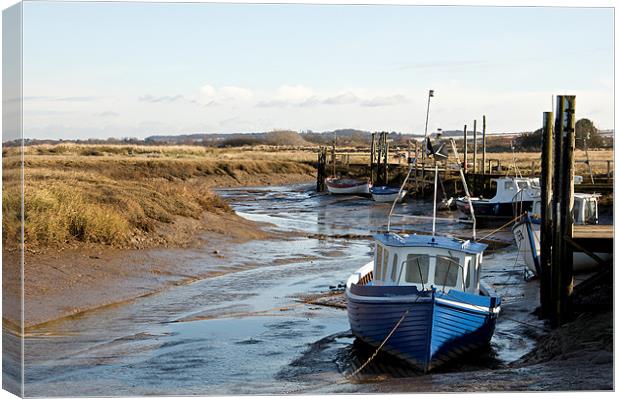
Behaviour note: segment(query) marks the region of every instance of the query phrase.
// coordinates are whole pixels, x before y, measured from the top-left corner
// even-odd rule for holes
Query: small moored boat
[[[349,278],[346,285],[347,310],[352,332],[356,337],[377,348],[385,341],[383,350],[414,365],[426,372],[466,352],[487,345],[492,337],[500,307],[500,299],[491,288],[480,282],[480,267],[485,244],[445,237],[436,237],[428,235],[400,235],[392,233],[375,235],[375,259],[360,269]]]
[[[525,211],[531,210],[532,204],[534,198],[540,196],[540,188],[538,178],[521,178],[508,176],[490,180],[496,185],[496,191],[495,196],[489,199],[479,198],[471,198],[471,204],[474,208],[474,212],[477,218],[511,218]],[[456,203],[457,209],[469,217],[470,214],[470,205],[466,198],[457,198]]]
[[[329,194],[369,194],[371,185],[370,181],[368,179],[364,180],[360,179],[340,178],[330,177],[325,179],[325,181]]]
[[[398,197],[398,201],[402,200],[407,192],[397,187],[381,186],[373,186],[370,190],[372,195],[372,199],[377,202],[394,202]]]
[[[500,299],[491,288],[480,281],[482,257],[486,244],[435,235],[436,206],[433,211],[433,234],[417,235],[396,234],[389,231],[391,212],[388,218],[388,233],[374,235],[375,244],[374,259],[349,277],[346,285],[347,311],[352,333],[361,340],[404,360],[426,372],[469,351],[488,345],[493,334],[500,307]],[[436,204],[438,170],[436,166],[434,200]]]
[[[541,203],[540,197],[536,197],[533,202],[532,211],[521,217],[515,224],[512,229],[513,235],[520,254],[524,258],[526,266],[525,274],[527,279],[535,277],[540,274],[540,225]],[[598,224],[598,194],[574,193],[574,200],[573,216],[575,224]],[[583,252],[573,252],[573,271],[577,273],[591,271],[601,266],[598,262]],[[605,262],[612,260],[612,254],[602,253],[597,253],[594,254]]]

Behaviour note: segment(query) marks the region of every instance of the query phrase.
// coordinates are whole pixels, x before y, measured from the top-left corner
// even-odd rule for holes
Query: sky
[[[145,136],[163,134],[257,132],[278,129],[325,131],[342,128],[423,134],[429,88],[436,92],[430,103],[429,131],[462,129],[486,115],[488,132],[533,131],[541,126],[542,112],[551,110],[553,95],[574,93],[577,97],[577,118],[588,117],[601,129],[614,128],[613,9],[607,8],[364,6],[313,5],[26,2],[23,11],[23,64],[24,138],[76,139]]]

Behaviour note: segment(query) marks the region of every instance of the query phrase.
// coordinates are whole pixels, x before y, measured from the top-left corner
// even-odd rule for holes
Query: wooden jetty
[[[337,149],[335,141],[331,147],[320,147],[317,156],[317,192],[325,191],[324,179],[331,174],[354,178],[369,178],[373,184],[399,186],[408,171],[409,161],[415,160],[411,177],[411,184],[406,187],[408,191],[422,197],[432,194],[434,165],[438,165],[442,188],[448,196],[464,196],[458,170],[455,166],[457,161],[462,165],[468,185],[473,195],[481,195],[487,198],[495,194],[490,180],[497,178],[515,174],[515,166],[509,161],[493,158],[493,153],[487,153],[486,139],[487,135],[487,123],[486,116],[482,117],[482,135],[475,134],[472,141],[466,124],[463,130],[462,159],[456,160],[450,152],[446,158],[423,157],[425,150],[421,141],[411,140],[406,148],[399,148],[389,141],[387,132],[373,133],[370,148],[359,148]],[[590,176],[583,176],[583,183],[579,185],[578,192],[591,193],[609,193],[613,191],[613,161],[599,161],[589,160],[590,164],[599,163],[607,163],[607,173]],[[544,168],[543,162],[535,160],[519,172],[524,176],[540,176]],[[477,154],[479,147],[477,141],[481,141],[481,157]],[[578,165],[588,160],[575,160]],[[599,170],[606,170],[599,164]]]

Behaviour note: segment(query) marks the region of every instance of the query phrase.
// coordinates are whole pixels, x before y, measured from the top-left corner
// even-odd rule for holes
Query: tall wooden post
[[[371,183],[374,184],[376,180],[375,173],[374,174],[375,168],[375,150],[376,152],[375,141],[376,133],[372,133],[371,136],[370,160],[370,175]]]
[[[563,323],[569,320],[570,314],[571,300],[573,289],[573,247],[566,240],[566,238],[572,239],[573,235],[573,227],[574,221],[573,217],[574,199],[574,173],[575,169],[574,162],[575,140],[575,114],[576,96],[561,96],[564,103],[563,128],[562,134],[563,138],[562,165],[563,170],[562,189],[562,196],[560,200],[560,213],[562,216],[561,229],[562,239],[566,243],[562,247],[562,253],[560,289],[560,315],[559,322]]]
[[[467,146],[467,125],[464,125],[463,134],[463,147],[464,159],[464,163],[463,167],[464,173],[467,173],[467,159],[468,155]]]
[[[482,141],[482,173],[485,174],[486,172],[486,117],[487,116],[483,115],[483,120]]]
[[[541,178],[541,203],[540,256],[539,270],[540,282],[540,287],[541,317],[549,317],[552,311],[550,300],[550,291],[551,287],[550,280],[551,275],[550,264],[552,239],[552,209],[551,204],[553,168],[553,112],[544,112],[543,115]]]
[[[331,154],[332,158],[332,174],[335,178],[336,174],[336,132],[334,132],[334,138],[332,146],[332,150]]]
[[[383,134],[384,140],[383,139],[384,147],[384,173],[383,180],[385,185],[389,184],[388,183],[388,169],[389,153],[388,132],[384,132]]]
[[[561,233],[561,224],[560,201],[562,186],[562,159],[563,137],[562,133],[563,129],[564,102],[560,100],[560,95],[556,103],[556,109],[554,129],[553,152],[553,185],[551,206],[552,210],[552,234],[550,278],[551,279],[549,292],[550,296],[550,318],[552,325],[556,326],[559,324],[560,306],[561,263],[562,257],[561,257],[563,241]]]
[[[573,278],[572,265],[573,267],[572,250],[565,238],[572,238],[573,220],[574,160],[575,136],[575,96],[557,96],[557,105],[554,134],[554,178],[552,204],[554,214],[553,221],[552,265],[551,270],[552,287],[551,292],[551,304],[552,308],[551,319],[552,325],[556,326],[567,320],[569,314],[570,298],[572,294]]]
[[[474,120],[473,127],[473,171],[475,175],[477,172],[477,120]]]

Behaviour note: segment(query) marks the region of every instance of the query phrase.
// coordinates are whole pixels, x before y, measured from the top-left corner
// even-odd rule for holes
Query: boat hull
[[[425,372],[429,371],[469,351],[488,345],[494,331],[499,307],[499,298],[470,294],[452,290],[447,293],[428,291],[419,292],[414,286],[374,286],[352,284],[346,291],[348,315],[352,333],[361,340],[375,347],[380,345],[402,318],[400,324],[383,346],[382,350],[404,360]]]
[[[371,186],[369,182],[364,180],[342,179],[331,179],[326,179],[326,184],[329,194],[369,194]]]
[[[528,217],[524,217],[514,225],[512,231],[520,254],[525,261],[526,266],[529,272],[536,276],[540,275],[540,224]],[[596,270],[600,265],[593,258],[582,252],[573,252],[573,271],[577,273],[584,273]],[[610,261],[612,258],[612,254],[602,253],[594,253],[604,261]]]
[[[533,201],[523,201],[518,204],[510,202],[503,203],[497,202],[490,202],[486,200],[472,199],[472,204],[476,218],[481,217],[511,218],[515,216],[515,207],[518,205],[517,214],[527,211],[531,211]],[[469,203],[466,199],[458,198],[456,202],[457,209],[466,216],[470,215]]]
[[[375,202],[394,202],[398,198],[399,202],[403,199],[406,194],[406,191],[401,191],[396,188],[392,188],[374,187],[370,190],[372,198]]]

